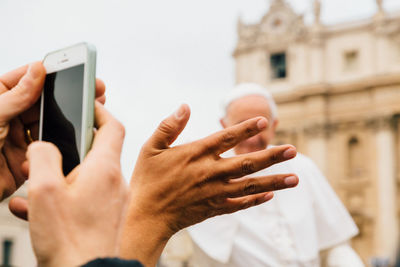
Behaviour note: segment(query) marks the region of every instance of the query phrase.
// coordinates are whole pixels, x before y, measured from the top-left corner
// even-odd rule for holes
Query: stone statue
[[[376,1],[378,8],[379,12],[383,12],[383,0],[376,0]]]
[[[321,4],[320,0],[314,0],[314,14],[315,22],[316,24],[320,24],[321,18]]]
[[[280,5],[284,4],[284,0],[268,0],[268,3],[269,1],[271,5]]]

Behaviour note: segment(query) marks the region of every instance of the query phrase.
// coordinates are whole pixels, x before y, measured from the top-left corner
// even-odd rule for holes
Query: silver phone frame
[[[84,64],[84,74],[82,90],[83,90],[82,107],[80,146],[79,155],[81,163],[91,146],[93,135],[94,115],[94,111],[91,111],[92,116],[88,116],[88,112],[89,108],[94,109],[94,92],[95,88],[89,88],[95,86],[92,84],[95,78],[95,73],[93,76],[93,67],[95,71],[95,49],[90,45],[86,43],[79,43],[79,44],[49,53],[44,57],[43,64],[46,70],[46,75],[67,69],[79,65]],[[39,132],[39,140],[42,141],[43,131],[43,118],[44,96],[44,92],[42,92],[41,98],[40,109]],[[93,104],[88,104],[91,98],[93,100]]]

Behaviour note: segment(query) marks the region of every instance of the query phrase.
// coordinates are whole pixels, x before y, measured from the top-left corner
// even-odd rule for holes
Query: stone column
[[[313,160],[325,175],[327,175],[327,170],[328,136],[329,132],[328,128],[329,122],[329,118],[327,109],[328,105],[327,97],[324,95],[319,95],[315,96],[309,97],[304,101],[304,116],[303,124],[305,137],[307,145],[307,155],[313,159]]]
[[[379,10],[373,19],[373,26],[375,46],[374,71],[375,74],[380,74],[388,72],[388,63],[393,55],[391,53],[389,36],[391,32],[390,27],[388,24],[386,15],[382,8],[382,4],[381,2]]]
[[[375,251],[378,257],[389,257],[393,259],[395,255],[398,239],[398,225],[396,213],[396,154],[395,133],[392,120],[389,118],[379,120],[376,130],[376,142],[377,176],[377,209],[375,239]]]
[[[325,57],[324,46],[321,34],[322,29],[322,25],[312,25],[312,33],[310,49],[310,83],[321,83],[325,82],[325,72],[326,70],[324,61]]]
[[[324,125],[323,124],[317,125],[313,127],[306,129],[305,133],[307,137],[307,154],[316,164],[319,167],[323,174],[327,175],[327,169],[328,163],[327,165],[326,159],[328,146],[327,133]]]
[[[311,26],[310,33],[311,31],[310,46],[310,83],[321,83],[325,82],[325,74],[326,70],[325,65],[325,60],[324,35],[323,37],[324,26],[320,22],[319,18],[317,17],[315,23]],[[321,9],[316,3],[317,8]],[[319,16],[319,14],[315,14],[315,16]],[[318,1],[315,2],[318,3],[320,2]]]

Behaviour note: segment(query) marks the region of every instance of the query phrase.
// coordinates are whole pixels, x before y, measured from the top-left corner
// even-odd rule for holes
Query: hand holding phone
[[[32,103],[34,103],[40,98],[45,78],[45,69],[39,61],[19,68],[0,76],[0,201],[14,193],[26,180],[26,174],[21,166],[25,159],[26,149],[28,144],[25,138],[25,132],[34,128],[38,129],[39,112],[32,112]]]

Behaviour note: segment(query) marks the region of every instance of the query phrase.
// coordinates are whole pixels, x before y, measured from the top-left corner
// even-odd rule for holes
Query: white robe
[[[255,207],[232,214],[215,217],[189,228],[189,233],[193,240],[198,253],[202,254],[200,266],[234,266],[270,266],[275,267],[286,266],[319,266],[319,251],[326,249],[347,241],[358,234],[358,230],[351,217],[323,175],[312,161],[304,155],[298,154],[296,158],[273,166],[251,176],[262,176],[274,174],[296,173],[299,178],[299,185],[295,188],[275,192],[275,196],[271,201]]]

